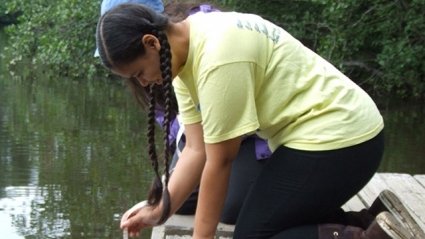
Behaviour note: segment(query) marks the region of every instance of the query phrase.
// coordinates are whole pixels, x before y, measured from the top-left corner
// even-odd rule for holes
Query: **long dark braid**
[[[139,103],[147,103],[148,112],[148,128],[147,132],[148,140],[148,151],[155,174],[154,180],[148,195],[148,203],[151,205],[158,205],[161,201],[161,197],[163,202],[163,209],[159,224],[163,223],[169,217],[171,210],[170,196],[168,191],[170,150],[169,137],[171,117],[174,117],[176,112],[176,106],[173,94],[171,82],[172,78],[171,69],[171,55],[170,48],[165,31],[169,23],[168,17],[158,14],[140,4],[121,4],[104,14],[100,19],[97,26],[96,39],[100,57],[104,65],[108,68],[118,68],[132,62],[142,55],[146,52],[139,40],[146,34],[154,34],[159,40],[161,45],[160,56],[163,85],[159,86],[152,85],[149,89],[149,93],[145,98],[146,88],[142,87],[135,79],[131,79],[127,82],[133,87],[134,92]],[[155,145],[155,112],[159,105],[164,111],[164,120],[163,124],[164,134],[164,173],[165,179],[163,185],[159,168],[158,158]]]
[[[148,152],[151,163],[155,173],[154,181],[153,182],[148,197],[148,203],[151,205],[157,205],[161,199],[163,188],[161,181],[161,177],[159,171],[158,157],[157,157],[155,141],[155,109],[156,101],[153,92],[154,92],[153,85],[151,85],[149,93],[149,98],[148,125],[147,129],[148,147]]]
[[[171,208],[170,195],[168,189],[168,183],[170,175],[169,172],[169,165],[171,150],[169,140],[170,127],[172,112],[172,93],[173,95],[171,80],[172,82],[171,63],[171,53],[169,44],[165,33],[162,31],[153,30],[153,34],[157,36],[161,44],[160,57],[160,67],[162,72],[163,84],[163,92],[165,96],[164,108],[164,119],[163,123],[164,135],[163,139],[164,141],[164,175],[165,177],[163,186],[158,170],[158,159],[151,156],[151,159],[157,161],[153,163],[156,177],[149,193],[148,201],[151,205],[156,205],[162,197],[163,201],[163,211],[159,223],[165,222],[170,214]],[[150,100],[149,109],[149,128],[151,128],[154,123],[150,118],[154,118],[155,108],[155,100]],[[155,150],[154,138],[152,138],[152,132],[148,132],[149,142],[149,148]],[[152,89],[150,92],[150,98],[155,99],[155,93]],[[153,89],[154,85],[150,88]]]

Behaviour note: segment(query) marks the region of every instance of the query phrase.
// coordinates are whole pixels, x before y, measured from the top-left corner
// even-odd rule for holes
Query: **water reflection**
[[[61,197],[61,188],[53,189],[47,187],[31,186],[24,186],[16,187],[10,186],[5,188],[5,194],[1,200],[0,198],[0,206],[4,213],[0,214],[4,220],[2,224],[7,235],[3,238],[11,238],[11,236],[26,235],[31,237],[37,235],[37,238],[63,238],[70,235],[70,221],[65,217],[63,213],[58,213],[54,218],[44,217],[44,213],[48,210],[46,202],[46,198],[49,198],[49,193],[55,194],[59,202]],[[10,225],[17,230],[12,232]]]
[[[387,105],[382,107],[382,110],[385,121],[386,133],[386,150],[384,155],[384,159],[380,167],[380,171],[387,172],[397,172],[413,174],[425,174],[425,147],[423,147],[425,140],[425,125],[423,124],[425,117],[425,104],[422,102],[389,101]]]
[[[143,151],[146,144],[144,137],[144,117],[121,85],[110,82],[77,82],[45,79],[36,81],[0,78],[0,229],[3,238],[121,238],[121,232],[118,227],[121,213],[145,196],[152,174]],[[144,236],[149,239],[149,231]]]

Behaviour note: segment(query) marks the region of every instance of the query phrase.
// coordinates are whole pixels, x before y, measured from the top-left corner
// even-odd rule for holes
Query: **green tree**
[[[20,12],[9,12],[6,7],[5,4],[0,4],[0,28],[2,28],[2,27],[16,22],[17,16],[19,16]]]
[[[389,94],[403,98],[423,98],[425,94],[425,21],[425,2],[418,0],[397,0],[393,1],[381,0],[372,1],[362,0],[294,0],[290,1],[274,0],[267,1],[257,0],[217,0],[222,4],[238,11],[255,12],[279,24],[309,47],[316,51],[341,69],[355,81],[370,92],[375,94],[384,95]]]
[[[385,95],[389,94],[405,98],[423,98],[425,94],[425,15],[425,2],[420,0],[396,0],[392,1],[382,0],[371,1],[363,0],[343,0],[339,1],[329,0],[213,0],[225,9],[256,13],[279,24],[309,47],[316,51],[341,69],[350,77],[371,93]],[[84,79],[108,76],[107,71],[100,66],[100,61],[93,57],[95,46],[95,29],[99,14],[99,1],[68,0],[57,1],[53,6],[49,0],[11,0],[6,2],[6,12],[20,12],[18,23],[7,27],[6,31],[9,36],[9,46],[4,50],[9,71],[30,77],[35,71],[61,78]],[[197,0],[186,0],[192,2],[200,2]]]
[[[372,1],[362,0],[349,0],[339,1],[323,0],[326,5],[322,13],[329,28],[329,34],[320,39],[319,51],[332,60],[341,68],[360,83],[374,92],[391,94],[406,98],[419,98],[424,96],[425,92],[425,19],[424,15],[425,9],[425,2],[412,0],[389,1],[383,0]]]
[[[5,30],[9,37],[9,43],[5,50],[4,57],[8,60],[10,73],[20,72],[20,74],[29,75],[33,74],[37,72],[63,78],[91,78],[95,76],[104,76],[105,72],[102,67],[99,67],[99,60],[93,57],[95,46],[95,31],[96,25],[99,15],[99,1],[69,0],[58,1],[40,0],[15,0],[6,2],[7,12],[19,12],[23,13],[18,17],[18,23],[8,26]]]

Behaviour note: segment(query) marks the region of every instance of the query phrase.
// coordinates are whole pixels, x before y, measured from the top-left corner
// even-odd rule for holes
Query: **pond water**
[[[76,82],[63,79],[13,79],[9,76],[1,76],[0,82],[0,238],[120,238],[122,234],[118,227],[121,214],[135,203],[145,198],[148,186],[153,175],[146,158],[144,132],[145,118],[122,85],[112,81],[84,81]],[[402,102],[386,103],[379,104],[386,121],[387,148],[384,161],[380,168],[380,172],[400,172],[414,174],[425,174],[425,146],[424,106]],[[150,231],[143,233],[143,238],[149,238]]]
[[[32,81],[16,81],[2,77],[0,83],[0,238],[119,238],[121,234],[118,225],[122,213],[131,206],[146,197],[146,193],[152,174],[144,153],[146,143],[144,137],[144,116],[136,106],[123,87],[109,82],[79,83],[64,80]]]

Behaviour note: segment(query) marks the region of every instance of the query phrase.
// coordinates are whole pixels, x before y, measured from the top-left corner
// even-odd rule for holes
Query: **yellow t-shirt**
[[[369,140],[378,134],[383,129],[383,120],[373,100],[359,87],[328,62],[306,47],[281,28],[258,16],[249,14],[217,12],[219,13],[197,14],[189,17],[190,27],[190,42],[187,62],[173,83],[177,97],[182,120],[184,124],[201,122],[204,130],[204,142],[209,143],[216,143],[239,136],[255,133],[268,140],[270,148],[274,151],[280,145],[303,150],[330,150],[354,145]]]

